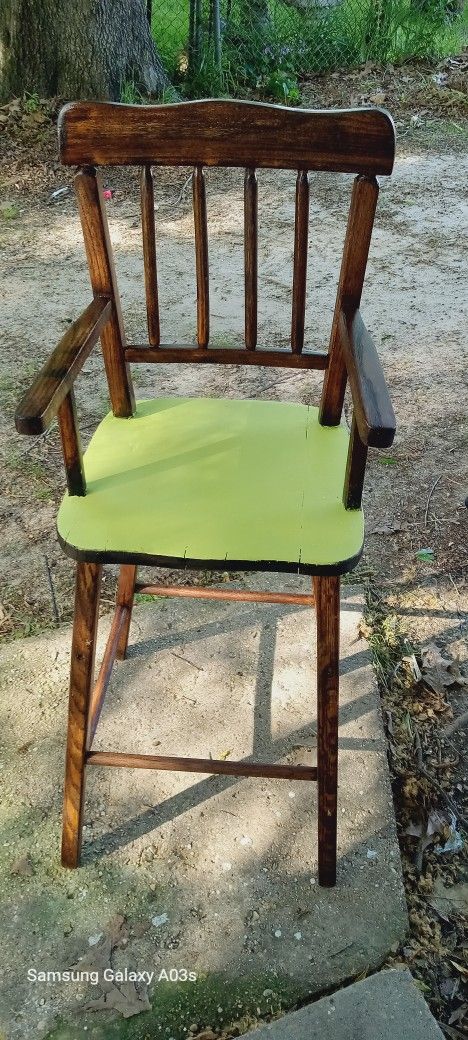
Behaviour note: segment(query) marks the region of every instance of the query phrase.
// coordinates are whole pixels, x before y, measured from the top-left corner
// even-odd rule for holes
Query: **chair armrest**
[[[45,431],[56,416],[60,406],[71,389],[74,381],[97,341],[104,326],[111,316],[112,304],[108,297],[97,296],[69,328],[18,405],[15,415],[16,430],[22,434],[36,435]]]
[[[381,364],[373,341],[364,324],[359,310],[348,316],[342,311],[339,318],[341,343],[353,400],[354,412],[360,439],[364,445],[385,448],[392,444],[396,427],[395,417]]]

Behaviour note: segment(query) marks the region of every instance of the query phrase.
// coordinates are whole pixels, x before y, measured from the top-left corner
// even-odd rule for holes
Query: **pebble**
[[[151,921],[154,927],[160,927],[168,922],[169,918],[167,913],[162,913],[164,914],[154,916]]]

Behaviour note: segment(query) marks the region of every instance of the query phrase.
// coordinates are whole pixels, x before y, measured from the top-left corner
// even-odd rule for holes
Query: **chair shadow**
[[[252,753],[239,760],[245,763],[256,761],[275,762],[294,752],[298,746],[315,746],[316,732],[313,722],[293,730],[286,737],[272,739],[272,691],[276,642],[276,624],[278,620],[298,610],[293,606],[275,606],[274,611],[274,622],[269,612],[269,621],[261,624],[258,648],[253,727]],[[245,778],[216,775],[212,775],[118,825],[103,836],[95,838],[83,847],[83,863],[90,863],[130,843],[214,797],[243,782]],[[129,650],[128,658],[135,659],[163,650],[200,641],[216,634],[238,631],[240,623],[244,626],[254,622],[258,625],[259,617],[252,609],[246,608],[240,621],[238,611],[234,617],[225,617],[188,630],[166,633],[133,645]],[[340,723],[341,727],[369,712],[369,693],[340,708]],[[341,661],[340,674],[347,675],[369,663],[368,649],[363,649]],[[376,741],[372,739],[339,736],[339,749],[375,751]],[[346,609],[359,611],[359,604],[346,604]]]

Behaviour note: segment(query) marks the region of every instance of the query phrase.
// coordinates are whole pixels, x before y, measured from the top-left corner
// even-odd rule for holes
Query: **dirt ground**
[[[463,502],[468,493],[467,342],[467,175],[466,62],[440,74],[453,76],[452,89],[434,79],[435,71],[369,69],[359,76],[316,81],[304,87],[304,100],[310,104],[376,101],[395,111],[399,136],[395,175],[383,180],[361,311],[382,357],[399,425],[394,446],[387,453],[371,452],[365,495],[368,543],[354,578],[376,586],[395,625],[418,646],[431,642],[463,665],[467,657],[467,511]],[[54,160],[53,133],[43,113],[16,112],[3,135],[0,214],[1,276],[0,361],[2,484],[0,507],[2,528],[0,625],[5,640],[36,632],[70,618],[73,568],[55,542],[54,517],[63,486],[57,431],[32,442],[14,432],[13,417],[16,400],[67,326],[90,299],[81,234],[68,172]],[[174,176],[163,170],[157,179],[158,254],[163,338],[170,342],[194,338],[196,294],[189,171],[181,170]],[[294,178],[286,173],[260,173],[259,344],[278,346],[287,342],[291,299],[294,198]],[[240,171],[210,171],[207,176],[210,246],[212,342],[241,342],[243,317],[239,291],[242,281],[242,181]],[[327,344],[351,185],[349,176],[312,176],[307,325],[307,346],[323,348]],[[134,366],[136,395],[183,393],[317,402],[320,385],[319,374],[258,370]],[[108,210],[128,340],[139,343],[146,339],[137,179],[109,170],[105,185],[114,191]],[[84,442],[108,406],[100,356],[95,350],[78,383],[78,399]],[[466,764],[456,732],[456,762],[441,785],[466,817]],[[447,716],[466,710],[462,687],[447,689]],[[424,982],[443,1022],[448,1021],[439,977],[436,990]],[[466,1036],[461,1014],[445,1035]],[[112,568],[107,577],[104,608],[113,601]],[[462,856],[456,857],[454,881],[464,869]],[[410,886],[419,888],[409,866]]]

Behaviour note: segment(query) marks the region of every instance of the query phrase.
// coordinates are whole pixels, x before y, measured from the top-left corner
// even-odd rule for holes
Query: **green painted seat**
[[[349,436],[345,427],[321,427],[316,408],[298,404],[267,401],[193,398],[162,398],[138,403],[134,417],[125,420],[108,414],[96,431],[84,456],[87,496],[64,496],[58,516],[58,535],[66,552],[77,559],[117,562],[186,563],[292,571],[342,573],[352,568],[361,554],[363,539],[363,517],[361,509],[345,510],[342,500]]]

